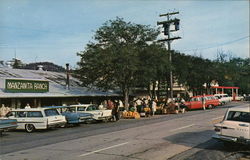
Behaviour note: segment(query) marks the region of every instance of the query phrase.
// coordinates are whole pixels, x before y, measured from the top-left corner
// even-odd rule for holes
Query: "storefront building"
[[[66,87],[66,74],[64,73],[44,71],[32,70],[27,70],[4,68],[0,68],[0,101],[1,107],[3,103],[6,107],[15,108],[24,108],[28,102],[31,107],[36,107],[56,105],[67,105],[79,103],[99,103],[104,100],[109,99],[114,99],[121,98],[121,95],[113,92],[105,92],[97,90],[90,90],[87,88],[80,86],[81,82],[75,78],[71,77],[69,83],[69,87]]]

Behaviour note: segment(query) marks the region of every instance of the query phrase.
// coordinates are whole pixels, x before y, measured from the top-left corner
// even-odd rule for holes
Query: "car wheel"
[[[208,105],[208,109],[213,109],[214,108],[213,105],[209,104],[211,105]]]
[[[26,124],[25,127],[26,132],[30,133],[34,131],[35,129],[34,125],[32,124]]]

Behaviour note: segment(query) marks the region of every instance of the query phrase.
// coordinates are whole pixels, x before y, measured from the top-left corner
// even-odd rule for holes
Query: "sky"
[[[215,59],[218,52],[222,52],[231,55],[243,58],[250,58],[249,49],[249,0],[216,0],[181,0],[177,1],[171,0],[76,0],[0,0],[0,59],[5,61],[10,60],[15,57],[22,60],[25,63],[48,61],[63,66],[68,62],[72,68],[78,67],[76,63],[81,59],[76,53],[85,49],[86,44],[92,41],[96,30],[109,20],[113,20],[117,17],[124,18],[125,21],[138,24],[149,25],[154,28],[157,28],[157,21],[164,21],[167,17],[159,17],[159,14],[177,11],[180,13],[170,18],[180,18],[180,31],[171,33],[171,37],[179,36],[183,39],[172,41],[171,48],[186,54],[201,56],[204,58]]]

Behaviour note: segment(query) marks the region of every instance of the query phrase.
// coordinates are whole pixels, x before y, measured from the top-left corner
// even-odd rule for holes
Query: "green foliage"
[[[226,85],[235,86],[240,87],[240,93],[250,93],[250,59],[234,58],[233,58],[228,61],[222,64],[221,65],[225,72],[221,75],[224,75],[224,78],[222,82],[221,80],[221,84]]]
[[[129,23],[120,18],[116,18],[115,20],[111,20],[107,22],[96,31],[94,38],[95,42],[89,43],[85,49],[86,50],[77,54],[81,57],[81,61],[77,63],[79,66],[78,73],[80,79],[84,85],[89,87],[94,86],[105,90],[119,88],[124,92],[124,96],[128,96],[130,88],[139,85],[146,85],[156,78],[158,73],[164,72],[164,67],[158,64],[162,64],[166,67],[166,58],[162,51],[164,47],[152,42],[156,40],[159,31],[153,29],[148,26]]]
[[[240,87],[240,93],[250,93],[250,59],[246,59],[231,57],[228,60],[226,54],[220,54],[217,59],[213,61],[199,57],[192,56],[179,53],[174,53],[173,56],[174,75],[180,84],[184,84],[189,87],[189,89],[199,94],[206,91],[202,84],[207,84],[208,89],[211,87],[210,84],[212,81],[216,81],[221,86],[235,86]]]
[[[93,86],[105,90],[118,88],[123,92],[125,99],[125,106],[130,89],[134,87],[140,87],[147,88],[151,84],[155,84],[156,81],[161,82],[165,82],[169,80],[169,74],[170,68],[172,68],[174,77],[179,83],[188,86],[188,88],[198,94],[205,92],[205,89],[209,90],[211,81],[217,81],[219,85],[230,86],[236,86],[240,87],[240,92],[245,93],[250,93],[250,83],[249,81],[250,65],[249,59],[234,58],[230,57],[228,60],[226,54],[219,54],[217,60],[212,61],[201,57],[187,55],[180,53],[172,52],[172,66],[169,62],[169,53],[163,45],[155,42],[156,38],[159,34],[159,31],[153,29],[148,26],[126,22],[120,18],[116,18],[105,23],[97,30],[94,36],[94,42],[89,42],[84,51],[79,52],[78,55],[82,59],[78,62],[79,68],[76,73],[85,86],[89,87]],[[207,84],[206,88],[202,85]]]

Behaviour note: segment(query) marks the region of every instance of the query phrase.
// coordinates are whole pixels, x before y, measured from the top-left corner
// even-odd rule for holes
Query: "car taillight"
[[[219,127],[215,127],[214,131],[215,129],[215,132],[220,132],[221,130],[221,128]]]

